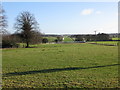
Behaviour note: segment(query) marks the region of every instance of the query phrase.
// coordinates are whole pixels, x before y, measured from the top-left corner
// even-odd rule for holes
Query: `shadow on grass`
[[[48,69],[38,70],[31,71],[19,72],[15,72],[3,74],[3,77],[13,76],[20,75],[35,74],[38,73],[49,73],[54,72],[63,71],[76,70],[88,69],[97,68],[107,67],[112,66],[120,65],[120,64],[113,64],[111,65],[107,65],[99,66],[87,67],[81,68],[83,67],[75,67],[61,68]]]

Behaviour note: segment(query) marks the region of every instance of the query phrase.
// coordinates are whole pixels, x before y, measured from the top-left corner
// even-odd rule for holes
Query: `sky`
[[[21,14],[20,13],[24,11],[28,11],[35,16],[36,19],[39,24],[40,30],[42,33],[49,34],[91,34],[96,33],[93,31],[97,31],[97,33],[118,33],[118,3],[116,2],[2,2],[2,5],[5,11],[6,11],[5,15],[6,13],[8,24],[8,28],[7,28],[10,33],[14,33],[16,30],[14,29],[14,25],[16,22],[16,17]]]

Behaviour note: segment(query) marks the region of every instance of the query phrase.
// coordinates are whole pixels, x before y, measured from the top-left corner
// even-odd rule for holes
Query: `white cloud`
[[[83,15],[89,15],[93,13],[94,9],[85,9],[80,13]]]
[[[99,11],[96,11],[96,14],[101,14],[103,12]]]
[[[100,11],[96,11],[93,9],[84,9],[83,11],[82,9],[81,15],[89,15],[93,13],[98,14],[102,14],[102,12]]]

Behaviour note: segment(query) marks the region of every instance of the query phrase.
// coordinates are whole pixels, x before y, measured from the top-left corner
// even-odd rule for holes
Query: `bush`
[[[9,41],[5,40],[2,40],[2,48],[11,48],[15,47],[18,48],[19,46],[19,44],[17,44],[14,42]]]
[[[42,41],[42,43],[48,43],[48,39],[47,38],[43,38]]]
[[[6,35],[8,36],[3,36],[2,43],[2,48],[11,48],[15,47],[16,48],[17,47],[18,49],[19,45],[19,44],[16,43],[11,35]]]
[[[59,42],[63,41],[63,37],[62,36],[58,36],[57,39]]]
[[[58,43],[58,39],[53,40],[57,43]]]

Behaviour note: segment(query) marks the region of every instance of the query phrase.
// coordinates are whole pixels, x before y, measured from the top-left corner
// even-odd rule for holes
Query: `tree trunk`
[[[29,42],[26,42],[27,45],[26,48],[30,47],[29,46]]]

